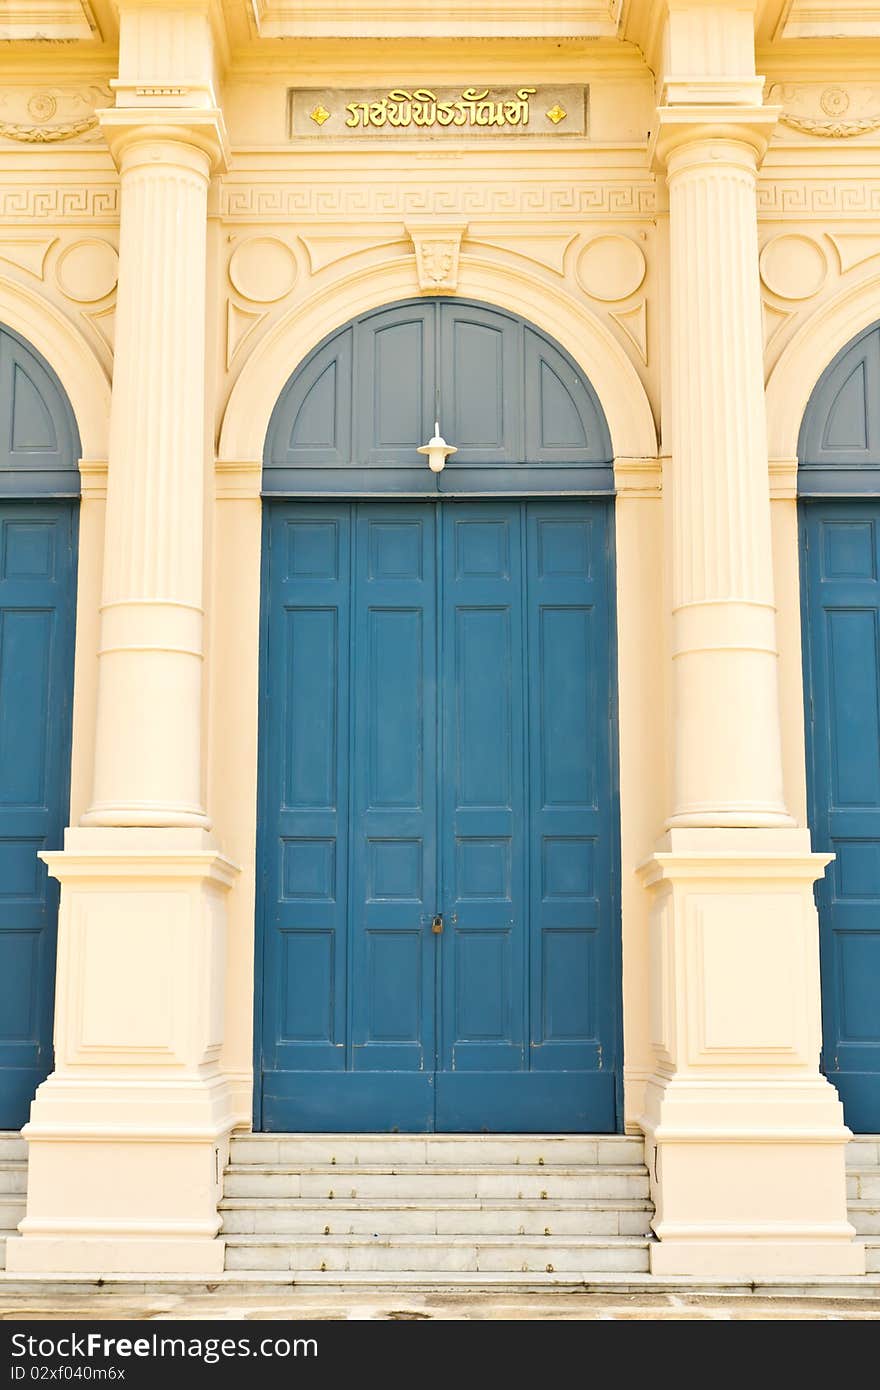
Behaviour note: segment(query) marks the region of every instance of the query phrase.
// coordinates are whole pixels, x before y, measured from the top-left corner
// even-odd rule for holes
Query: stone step
[[[27,1165],[19,1161],[0,1161],[0,1196],[12,1194],[25,1194],[27,1190]]]
[[[880,1202],[876,1201],[851,1200],[848,1204],[848,1217],[858,1234],[865,1236],[875,1236],[880,1240]]]
[[[618,1271],[645,1272],[648,1268],[648,1241],[637,1238],[513,1240],[503,1236],[474,1238],[470,1236],[400,1238],[390,1241],[361,1236],[329,1237],[319,1242],[268,1241],[260,1236],[235,1236],[228,1239],[226,1247],[226,1270],[289,1270],[299,1272],[359,1271],[412,1272],[576,1273]]]
[[[15,1193],[0,1195],[0,1233],[11,1230],[15,1230],[25,1214],[26,1208],[25,1193]]]
[[[510,1136],[436,1135],[247,1135],[231,1139],[230,1162],[234,1167],[246,1164],[290,1165],[295,1167],[385,1165],[396,1168],[399,1164],[454,1167],[517,1166],[643,1165],[644,1147],[642,1138],[627,1136],[566,1136],[514,1135]]]
[[[512,1169],[442,1167],[438,1165],[402,1165],[396,1169],[363,1165],[293,1169],[279,1165],[231,1165],[225,1172],[224,1197],[301,1197],[327,1201],[363,1198],[417,1198],[426,1202],[441,1198],[478,1199],[504,1198],[528,1200],[646,1198],[650,1195],[647,1171],[634,1165],[571,1169],[525,1165]]]
[[[880,1239],[873,1241],[870,1237],[865,1240],[866,1254],[866,1274],[880,1274]]]
[[[846,1163],[848,1167],[859,1168],[880,1167],[880,1136],[874,1135],[857,1136],[847,1144],[845,1152]]]
[[[21,1161],[27,1163],[27,1144],[17,1131],[0,1131],[0,1162]]]
[[[649,1236],[652,1210],[650,1203],[637,1200],[571,1202],[565,1205],[539,1201],[500,1201],[492,1203],[437,1201],[431,1203],[358,1201],[311,1202],[270,1199],[232,1199],[221,1202],[222,1234],[305,1235],[427,1235],[580,1236]]]
[[[880,1167],[874,1168],[858,1169],[848,1168],[846,1176],[847,1198],[848,1202],[871,1202],[880,1207]]]

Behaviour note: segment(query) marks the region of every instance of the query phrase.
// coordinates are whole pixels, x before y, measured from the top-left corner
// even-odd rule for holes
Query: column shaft
[[[783,797],[763,379],[756,225],[756,154],[751,144],[709,137],[674,150],[669,159],[672,466],[670,475],[674,684],[674,763],[673,826],[754,826],[790,824]]]
[[[183,141],[158,138],[147,131],[122,149],[120,277],[111,425],[94,798],[83,824],[114,826],[205,826],[201,787],[201,745],[205,408],[205,301],[208,153]]]

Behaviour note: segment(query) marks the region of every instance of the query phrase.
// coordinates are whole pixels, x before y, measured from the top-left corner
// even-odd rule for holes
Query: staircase
[[[291,1271],[302,1280],[350,1279],[453,1280],[476,1274],[497,1281],[557,1282],[595,1273],[647,1273],[651,1207],[641,1139],[628,1137],[387,1135],[252,1136],[233,1138],[221,1207],[227,1271]]]
[[[849,1219],[866,1245],[866,1273],[880,1275],[880,1135],[855,1138],[847,1147],[846,1155],[847,1169],[847,1190]]]
[[[400,1274],[402,1282],[434,1282],[446,1275],[456,1282],[476,1273],[492,1282],[566,1283],[594,1273],[647,1272],[651,1209],[641,1139],[629,1137],[535,1136],[295,1136],[249,1135],[233,1139],[221,1206],[227,1271],[287,1271],[304,1281],[352,1280],[384,1282]],[[866,1245],[868,1274],[880,1274],[880,1135],[855,1138],[846,1149],[849,1218]],[[5,1244],[24,1215],[27,1180],[26,1144],[16,1132],[0,1132],[0,1269],[5,1268]]]
[[[16,1228],[25,1213],[27,1182],[27,1145],[18,1133],[0,1131],[0,1269],[5,1269],[6,1241],[8,1236],[16,1234]]]

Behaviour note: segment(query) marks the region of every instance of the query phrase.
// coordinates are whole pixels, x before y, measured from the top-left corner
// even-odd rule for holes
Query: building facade
[[[231,1134],[643,1135],[654,1210],[650,1268],[656,1275],[840,1277],[865,1273],[865,1252],[848,1221],[843,1166],[849,1137],[880,1132],[880,7],[865,0],[604,0],[575,4],[297,6],[271,0],[19,0],[0,16],[0,1127],[28,1127],[28,1210],[6,1253],[11,1274],[217,1273],[225,1260],[218,1213]]]

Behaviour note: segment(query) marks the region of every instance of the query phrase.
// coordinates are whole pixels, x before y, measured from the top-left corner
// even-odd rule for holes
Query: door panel
[[[448,437],[457,443],[456,465],[491,462],[506,458],[521,460],[524,455],[521,394],[510,391],[510,383],[522,380],[522,329],[514,318],[452,300],[442,305],[439,312],[441,414]]]
[[[261,813],[265,893],[262,1124],[268,1129],[609,1130],[614,1129],[617,1008],[609,564],[610,508],[606,503],[375,503],[285,504],[267,507]],[[437,912],[444,914],[441,933],[430,928]]]
[[[880,501],[865,499],[801,502],[805,645],[811,813],[814,847],[837,855],[817,887],[822,965],[824,1069],[842,1095],[847,1123],[858,1132],[876,1132],[880,1127],[880,862],[880,520]]]
[[[434,1059],[433,1024],[434,958],[426,917],[435,907],[436,742],[435,511],[427,504],[378,504],[356,509],[356,566],[354,591],[353,782],[351,885],[351,953],[352,1069],[361,1072],[413,1073],[424,1094],[420,1103],[430,1107],[430,1081]]]
[[[449,920],[442,939],[442,1044],[439,1072],[447,1074],[438,1092],[438,1128],[467,1128],[456,1093],[459,1073],[486,1073],[485,1084],[491,1086],[491,1072],[523,1070],[526,1044],[525,863],[526,780],[525,770],[523,600],[523,508],[516,504],[459,504],[443,509],[443,790],[442,809],[444,908]]]
[[[50,1069],[58,886],[37,857],[40,850],[60,848],[68,807],[74,633],[76,502],[18,502],[0,503],[0,1129],[14,1129],[25,1123],[33,1093]]]
[[[531,866],[533,1069],[550,1072],[588,1071],[600,1078],[605,1068],[604,1039],[613,1036],[614,1005],[607,986],[614,969],[613,933],[610,929],[608,885],[614,882],[614,843],[608,832],[610,738],[608,660],[611,639],[604,508],[538,504],[529,509],[529,617],[532,738]],[[610,1090],[603,1103],[613,1105]]]
[[[397,308],[374,314],[356,326],[356,403],[354,427],[354,457],[374,467],[401,467],[412,461],[415,451],[425,442],[427,425],[434,413],[433,384],[435,377],[435,327],[432,315],[422,302],[407,311]]]

